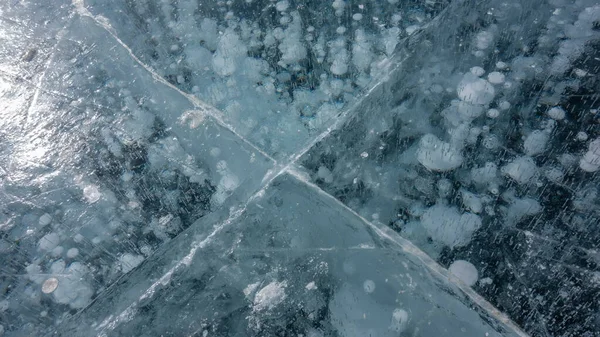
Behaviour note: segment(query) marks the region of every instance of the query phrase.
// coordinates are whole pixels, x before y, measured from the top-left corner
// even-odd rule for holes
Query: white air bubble
[[[67,252],[67,254],[66,254],[68,258],[74,258],[79,255],[79,250],[76,248],[70,248]]]
[[[289,2],[287,1],[280,1],[276,3],[275,7],[277,11],[281,12],[286,11],[289,7]]]
[[[562,108],[558,107],[553,107],[547,111],[547,115],[551,118],[555,120],[561,120],[565,118],[566,114],[564,110]]]
[[[585,141],[589,138],[588,137],[587,133],[583,132],[584,131],[579,131],[581,132],[578,132],[576,136],[577,140],[581,141]]]
[[[467,261],[463,260],[457,260],[452,263],[449,268],[449,271],[453,274],[463,282],[469,286],[475,285],[478,279],[478,272],[475,266],[471,263]]]
[[[473,66],[475,67],[470,68],[470,72],[474,75],[478,77],[483,76],[481,75],[485,74],[485,70],[481,67],[477,66]]]
[[[366,280],[363,284],[363,288],[366,293],[370,293],[374,292],[376,286],[375,285],[374,281],[370,280]]]
[[[38,222],[40,226],[44,227],[45,226],[49,225],[51,223],[52,219],[51,215],[47,213],[45,213],[40,217]]]
[[[495,72],[497,71],[489,73],[488,76],[488,81],[493,84],[500,84],[504,82],[505,80],[505,75],[499,72]]]
[[[508,101],[501,101],[498,106],[501,110],[506,110],[510,109],[511,105]]]
[[[488,118],[495,118],[499,117],[500,113],[499,110],[495,109],[489,109],[486,114]]]

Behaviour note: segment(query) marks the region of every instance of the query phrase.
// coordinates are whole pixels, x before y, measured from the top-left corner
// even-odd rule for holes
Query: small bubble
[[[375,289],[375,285],[374,281],[370,280],[366,280],[363,285],[364,290],[368,293],[372,293]]]
[[[56,278],[52,277],[44,281],[44,282],[42,285],[42,292],[46,294],[49,294],[55,291],[58,286],[58,281]]]

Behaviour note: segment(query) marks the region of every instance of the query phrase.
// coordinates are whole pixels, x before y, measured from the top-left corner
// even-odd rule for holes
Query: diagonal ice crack
[[[83,17],[90,17],[94,22],[111,35],[119,45],[125,49],[130,57],[145,70],[149,73],[154,80],[164,85],[173,90],[190,102],[201,114],[205,114],[211,116],[221,126],[227,129],[252,148],[274,162],[276,161],[271,156],[237,132],[233,126],[224,121],[222,112],[216,108],[194,96],[183,91],[172,84],[162,77],[151,67],[140,60],[133,52],[129,46],[122,41],[104,17],[93,15],[85,6],[82,0],[72,0],[72,3],[75,8],[76,13]]]
[[[440,265],[427,254],[412,243],[387,227],[378,226],[360,215],[355,211],[321,188],[308,180],[302,173],[293,169],[288,171],[289,174],[319,195],[329,199],[358,218],[367,226],[373,230],[379,235],[398,245],[404,252],[415,257],[430,271],[444,279],[448,280],[450,283],[458,288],[471,300],[515,332],[519,336],[527,337],[528,335],[519,328],[510,318],[500,311],[471,288],[460,280],[446,269]]]

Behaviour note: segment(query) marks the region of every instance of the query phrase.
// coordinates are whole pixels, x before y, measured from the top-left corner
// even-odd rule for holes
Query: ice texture
[[[0,261],[0,336],[132,336],[143,335],[238,336],[396,336],[401,335],[530,336],[592,336],[600,329],[598,288],[600,131],[599,127],[600,8],[595,0],[387,1],[207,1],[30,0],[0,2]]]

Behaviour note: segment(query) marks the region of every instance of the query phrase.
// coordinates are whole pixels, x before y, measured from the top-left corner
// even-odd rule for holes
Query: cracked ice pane
[[[128,280],[82,313],[75,321],[67,323],[60,328],[72,335],[137,335],[142,334],[207,335],[230,336],[235,335],[258,336],[285,333],[320,336],[335,334],[343,336],[393,336],[417,333],[421,336],[462,335],[516,336],[518,332],[484,311],[475,299],[467,297],[452,283],[424,265],[420,259],[404,250],[406,242],[394,234],[369,224],[347,210],[338,201],[289,175],[281,175],[240,210],[225,215],[215,223],[215,218],[200,219],[186,236],[177,238],[175,248],[163,252],[170,257],[148,261],[145,266],[133,272]],[[155,270],[163,269],[166,261],[179,261],[163,275]],[[210,224],[213,232],[208,234],[202,228]],[[147,286],[140,289],[136,280]]]
[[[553,2],[549,11],[530,10],[546,2],[489,1],[468,7],[454,1],[439,19],[407,53],[413,52],[385,82],[359,104],[357,110],[344,126],[316,145],[301,159],[304,175],[366,218],[396,230],[451,270],[457,261],[464,261],[477,270],[480,279],[473,287],[533,335],[591,335],[598,331],[598,253],[600,238],[594,229],[598,221],[598,157],[600,68],[598,24],[600,9],[595,1],[584,1],[575,5]]]
[[[592,336],[598,331],[599,275],[598,197],[599,175],[600,9],[596,1],[412,1],[174,0],[130,1],[98,0],[24,0],[0,2],[0,262],[0,335],[139,335],[143,334],[356,336],[439,335],[523,335],[512,319],[533,336]]]

